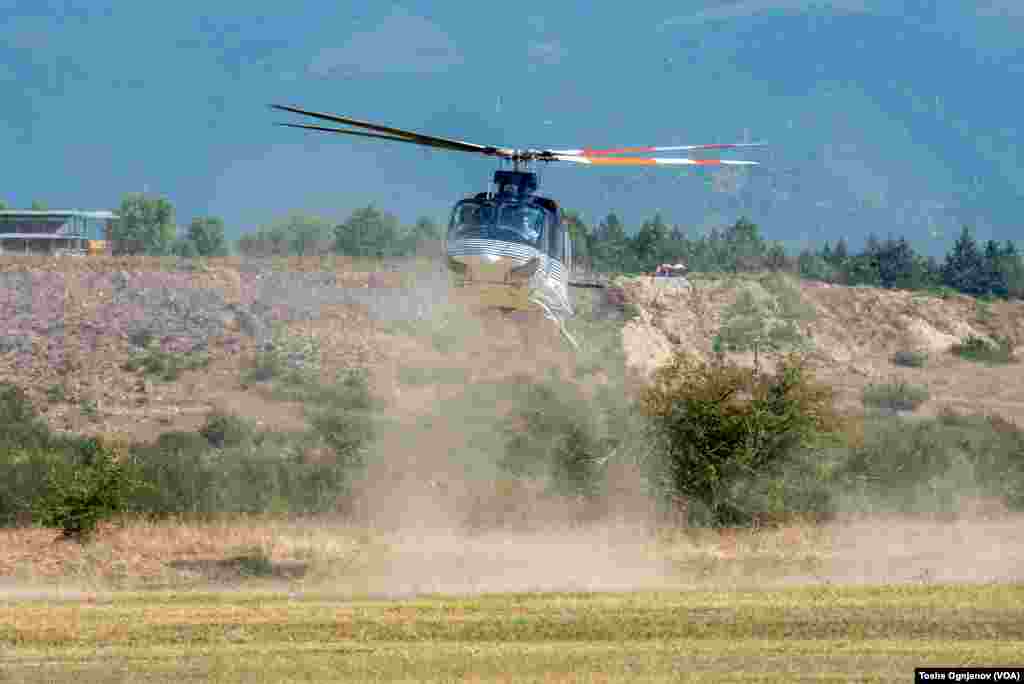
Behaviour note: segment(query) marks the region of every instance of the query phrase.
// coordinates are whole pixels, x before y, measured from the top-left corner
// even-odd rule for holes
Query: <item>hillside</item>
[[[769,308],[783,299],[802,311],[799,327],[811,344],[810,359],[819,378],[836,387],[847,410],[860,410],[860,394],[867,385],[896,379],[928,387],[932,399],[918,411],[923,415],[934,414],[946,407],[958,410],[992,413],[1020,422],[1024,417],[1024,367],[1017,364],[991,366],[962,359],[950,353],[950,346],[971,335],[987,338],[1002,337],[1017,343],[1024,338],[1024,303],[1018,301],[985,303],[963,296],[938,297],[924,293],[861,287],[845,287],[805,281],[777,280],[767,276],[711,278],[697,276],[689,289],[674,281],[637,278],[619,280],[630,301],[638,306],[639,316],[623,329],[623,344],[630,366],[648,373],[678,348],[709,357],[724,315],[744,289]],[[897,351],[924,351],[929,359],[923,368],[896,367],[891,361]],[[750,364],[753,354],[733,355]]]
[[[868,384],[898,379],[928,387],[931,398],[918,412],[926,416],[946,408],[994,413],[1016,421],[1024,420],[1024,371],[1020,365],[987,366],[959,358],[948,352],[951,345],[970,335],[1024,340],[1024,303],[978,302],[970,298],[779,280],[766,276],[696,277],[689,288],[674,280],[623,277],[615,282],[638,315],[623,325],[605,290],[573,290],[581,313],[569,326],[582,339],[583,351],[574,357],[544,322],[473,318],[462,314],[457,302],[449,301],[443,274],[430,261],[411,261],[374,271],[350,260],[269,262],[212,260],[190,272],[157,260],[112,259],[81,261],[16,260],[4,265],[0,290],[0,379],[25,386],[54,429],[91,433],[116,432],[144,441],[171,429],[195,429],[211,409],[230,411],[285,431],[302,425],[302,405],[276,400],[258,384],[243,379],[259,354],[284,339],[294,346],[285,362],[300,365],[312,354],[325,379],[350,366],[368,368],[374,394],[395,416],[412,415],[459,395],[464,386],[556,372],[591,389],[620,374],[620,359],[640,376],[650,372],[677,348],[708,356],[726,312],[744,289],[770,307],[782,297],[801,310],[800,329],[811,343],[809,356],[820,378],[835,386],[847,410],[860,411],[860,393]],[[124,362],[144,355],[138,343],[150,336],[172,356],[202,358],[204,364],[169,382],[145,371],[125,372]],[[897,367],[890,361],[895,351],[927,351],[928,363],[922,368]],[[621,326],[621,346],[607,335]],[[749,364],[750,353],[731,355]]]

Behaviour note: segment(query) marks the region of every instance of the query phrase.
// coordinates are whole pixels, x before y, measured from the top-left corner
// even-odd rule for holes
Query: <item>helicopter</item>
[[[415,132],[355,119],[273,103],[270,108],[364,130],[311,124],[278,122],[279,126],[413,144],[438,149],[477,154],[497,159],[504,168],[497,169],[487,190],[456,202],[452,210],[447,231],[444,257],[456,289],[469,294],[479,308],[523,312],[537,307],[556,324],[575,349],[579,346],[564,326],[565,317],[575,315],[568,293],[573,261],[573,247],[560,206],[554,199],[538,195],[538,175],[528,169],[535,163],[561,162],[589,166],[751,166],[760,162],[744,160],[646,156],[658,153],[760,147],[765,143],[747,143],[627,147],[604,149],[523,149],[484,145]]]

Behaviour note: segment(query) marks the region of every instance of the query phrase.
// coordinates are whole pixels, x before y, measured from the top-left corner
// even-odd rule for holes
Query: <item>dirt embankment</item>
[[[945,408],[992,413],[1020,422],[1024,421],[1024,364],[989,366],[961,359],[950,353],[950,346],[971,335],[991,339],[997,336],[1024,343],[1024,303],[999,301],[987,303],[962,296],[942,298],[918,292],[837,286],[790,279],[789,286],[809,315],[799,324],[804,337],[811,342],[810,360],[819,378],[835,386],[846,409],[855,411],[860,405],[860,393],[867,384],[900,380],[927,387],[932,399],[918,412],[927,415]],[[688,288],[682,281],[644,277],[619,280],[630,302],[639,309],[639,317],[624,327],[623,345],[630,366],[649,374],[678,348],[707,358],[727,311],[744,289],[769,305],[781,296],[764,285],[765,278],[694,279]],[[922,351],[928,354],[927,364],[920,368],[898,367],[891,362],[896,351]],[[751,354],[733,355],[743,363],[751,363]]]

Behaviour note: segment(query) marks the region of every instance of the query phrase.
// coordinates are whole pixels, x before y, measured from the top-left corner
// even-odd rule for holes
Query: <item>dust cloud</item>
[[[688,556],[673,555],[658,538],[663,522],[637,468],[608,471],[601,496],[587,503],[543,495],[547,482],[505,478],[498,464],[508,436],[506,417],[529,408],[514,386],[546,379],[592,391],[577,371],[589,348],[584,336],[582,353],[574,354],[545,320],[489,319],[452,307],[436,280],[426,285],[433,308],[397,306],[401,298],[375,300],[390,321],[415,308],[430,334],[451,336],[444,352],[404,340],[389,369],[378,368],[378,389],[384,388],[388,404],[364,479],[359,485],[359,516],[388,550],[387,561],[363,577],[367,591],[383,595],[450,594],[512,591],[620,591],[682,587],[687,573]],[[945,521],[921,517],[843,519],[820,526],[815,535],[824,542],[804,551],[817,560],[817,570],[806,574],[796,563],[785,577],[743,573],[749,585],[844,583],[859,584],[1020,581],[1024,576],[1024,533],[1017,520],[969,518],[955,514]],[[438,369],[457,370],[462,382],[404,386],[397,376],[414,372],[428,375]],[[600,377],[612,392],[627,395],[622,378],[608,373]],[[758,565],[757,552],[734,560],[738,564]],[[714,544],[693,550],[693,557],[717,553]],[[713,585],[721,579],[710,575],[701,583]],[[611,366],[612,359],[598,359],[598,365]]]

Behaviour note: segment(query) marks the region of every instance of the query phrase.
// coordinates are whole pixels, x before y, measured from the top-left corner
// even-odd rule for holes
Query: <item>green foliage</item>
[[[330,251],[331,240],[329,223],[323,218],[301,212],[291,212],[286,216],[258,229],[255,233],[243,235],[238,242],[240,252],[246,256],[254,257],[327,255]]]
[[[86,441],[70,468],[53,466],[47,478],[48,490],[33,506],[33,517],[42,526],[60,528],[65,537],[83,541],[92,536],[99,522],[128,510],[131,494],[142,486],[142,482],[135,477],[131,467],[113,447],[98,439],[91,439]]]
[[[335,253],[351,256],[369,256],[380,257],[396,255],[399,232],[399,223],[397,218],[370,205],[355,211],[345,222],[334,228],[335,243],[334,247]]]
[[[755,355],[755,364],[759,364],[759,355],[764,352],[778,352],[788,349],[801,349],[809,343],[799,327],[801,323],[811,320],[815,315],[814,308],[803,301],[797,288],[781,275],[774,275],[762,280],[767,296],[758,296],[752,288],[746,288],[741,291],[736,300],[724,313],[721,327],[712,343],[716,350],[736,352],[753,351]]]
[[[228,252],[224,224],[220,218],[214,217],[197,217],[192,220],[188,227],[187,234],[187,242],[194,245],[196,256],[207,257],[217,257],[226,256]]]
[[[228,560],[228,562],[237,566],[241,575],[251,577],[268,577],[274,575],[274,566],[266,550],[261,547],[247,549]]]
[[[950,350],[954,355],[967,360],[993,365],[1015,363],[1014,346],[1011,339],[996,337],[993,344],[981,337],[970,335],[959,343],[952,345]]]
[[[897,380],[889,383],[877,384],[872,383],[865,388],[862,395],[862,401],[865,406],[890,411],[913,411],[928,400],[930,395],[926,387],[912,385],[904,381]]]
[[[830,389],[816,384],[805,366],[794,356],[782,358],[774,375],[759,374],[732,364],[701,362],[679,352],[655,374],[653,383],[642,391],[640,408],[650,421],[650,440],[660,462],[664,494],[687,503],[692,522],[734,524],[749,521],[753,512],[736,486],[773,470],[800,450],[815,446],[838,425]]]
[[[123,198],[118,211],[118,219],[113,222],[112,235],[114,254],[162,256],[168,254],[174,242],[176,230],[174,220],[175,214],[174,207],[168,199],[141,193],[130,193]]]
[[[513,476],[546,479],[549,483],[551,492],[559,495],[591,497],[599,493],[605,464],[614,442],[602,435],[597,413],[582,396],[576,387],[562,382],[556,377],[546,382],[524,382],[521,398],[523,409],[512,416],[505,428],[506,442],[505,453],[499,466]]]
[[[974,239],[971,229],[965,225],[962,230],[951,251],[947,256],[942,273],[944,284],[963,293],[973,295],[982,294],[986,291],[985,274],[986,268],[984,259]]]
[[[45,449],[51,445],[52,439],[48,426],[38,415],[24,389],[13,384],[4,382],[0,384],[0,450],[29,449]]]
[[[239,253],[251,257],[304,256],[326,256],[332,254],[367,257],[406,256],[411,255],[428,246],[437,244],[443,236],[443,229],[434,220],[421,216],[411,228],[402,227],[395,217],[372,206],[356,210],[343,224],[333,227],[321,217],[294,211],[282,219],[260,228],[255,232],[242,235],[238,241]]]
[[[920,368],[925,366],[927,362],[928,356],[927,352],[922,351],[904,350],[900,350],[895,353],[890,361],[894,364],[898,366]]]
[[[206,439],[210,446],[219,449],[237,447],[252,440],[255,432],[251,424],[235,415],[219,411],[215,411],[208,415],[204,424],[199,430],[199,434]]]
[[[957,291],[947,286],[939,286],[937,287],[931,287],[926,290],[929,294],[943,300],[947,300],[958,295]]]
[[[98,422],[100,417],[99,412],[99,406],[97,401],[91,397],[83,397],[79,403],[79,408],[82,415],[90,420],[94,422]]]
[[[55,383],[48,388],[46,393],[48,401],[52,403],[59,403],[66,400],[66,391],[64,385],[60,383]]]
[[[363,464],[365,449],[373,434],[368,410],[371,406],[367,374],[354,368],[327,385],[307,385],[302,396],[308,401],[309,429],[290,434],[256,431],[249,423],[229,414],[212,413],[198,432],[165,432],[155,443],[131,445],[128,454],[95,439],[55,436],[38,416],[22,389],[0,384],[0,523],[9,523],[30,511],[38,524],[59,526],[70,536],[87,537],[98,521],[122,511],[159,515],[188,513],[209,514],[224,512],[333,512],[344,510],[350,500],[350,484],[357,468]]]
[[[188,352],[174,352],[162,350],[150,337],[147,341],[145,348],[135,351],[132,355],[122,366],[122,370],[129,372],[140,372],[148,376],[152,376],[166,382],[171,382],[178,379],[184,371],[204,369],[209,363],[209,357],[205,352],[196,350]]]
[[[950,512],[958,510],[961,497],[997,497],[1016,509],[1024,505],[1024,463],[1019,457],[1024,451],[1024,433],[1014,425],[995,417],[968,417],[946,414],[935,420],[915,421],[899,418],[879,418],[871,420],[864,426],[862,443],[850,445],[830,476],[830,487],[842,497],[835,504],[842,509],[869,512]]]
[[[175,256],[187,259],[193,259],[199,256],[199,251],[195,242],[188,238],[182,238],[174,241],[171,246],[170,253]]]

